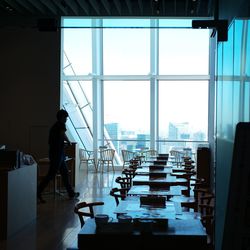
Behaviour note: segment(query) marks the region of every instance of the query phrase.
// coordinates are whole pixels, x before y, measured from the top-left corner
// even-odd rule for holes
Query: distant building
[[[120,132],[119,123],[107,123],[109,124],[105,124],[105,127],[108,133],[110,138],[111,138],[113,144],[117,152],[119,151],[119,141],[115,141],[118,140],[119,140],[120,136]]]
[[[137,140],[136,149],[141,149],[149,147],[147,146],[149,142],[148,142],[150,139],[150,135],[148,134],[137,134]]]
[[[193,140],[198,141],[205,141],[206,140],[206,136],[204,132],[199,131],[199,132],[194,133],[193,136]]]
[[[189,123],[188,122],[185,122],[181,123],[169,123],[169,132],[168,139],[171,140],[186,140],[190,139],[189,127]]]

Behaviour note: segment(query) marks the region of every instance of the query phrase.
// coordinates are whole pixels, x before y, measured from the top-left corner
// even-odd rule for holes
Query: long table
[[[140,203],[139,199],[130,200],[132,199],[128,200],[121,200],[119,204],[114,211],[114,214],[118,215],[121,214],[125,214],[130,216],[134,219],[175,219],[177,214],[178,215],[182,214],[182,210],[180,204],[181,203],[168,202],[167,200],[165,207],[162,208],[150,206],[142,206]]]
[[[126,249],[135,250],[154,249],[160,246],[164,249],[173,250],[181,250],[185,249],[200,250],[207,250],[207,235],[200,221],[201,220],[193,219],[183,220],[169,219],[166,227],[160,226],[153,227],[152,231],[148,232],[143,232],[141,228],[134,223],[131,224],[131,230],[124,232],[123,228],[127,227],[116,221],[110,222],[106,230],[97,230],[94,219],[88,219],[78,235],[78,246],[79,250],[85,250],[87,246],[91,246],[92,249],[99,249],[101,244],[103,249]]]

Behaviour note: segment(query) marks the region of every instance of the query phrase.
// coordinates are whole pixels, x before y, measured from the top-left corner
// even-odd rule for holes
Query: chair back
[[[79,149],[79,157],[81,161],[88,160],[89,157],[86,150],[82,149]]]
[[[103,149],[105,150],[101,150],[100,153],[100,159],[104,161],[113,161],[114,157],[115,151],[114,149]]]
[[[79,157],[81,161],[86,161],[94,158],[94,151],[87,150],[80,148],[79,151]]]
[[[171,156],[174,156],[174,164],[178,165],[176,166],[181,166],[184,161],[183,159],[184,153],[177,150],[171,150],[170,153]]]
[[[104,205],[104,202],[94,202],[90,203],[84,202],[80,202],[76,204],[74,208],[74,213],[78,215],[81,224],[81,228],[83,226],[85,222],[84,221],[84,217],[89,217],[94,218],[94,208],[92,207],[97,206]],[[85,208],[85,212],[84,210]],[[87,212],[86,210],[87,208]]]
[[[135,171],[137,170],[133,169],[127,168],[129,169],[125,169],[122,171],[122,175],[125,175],[125,177],[132,178],[136,175]]]
[[[121,150],[122,154],[122,157],[124,162],[128,162],[133,159],[135,154],[134,153],[134,152],[127,150]]]
[[[151,149],[144,151],[143,154],[145,158],[145,160],[147,160],[151,157],[156,156],[158,156],[158,154],[157,150]]]
[[[116,183],[120,184],[121,188],[131,188],[132,182],[132,178],[128,177],[124,177],[118,176],[115,180]]]
[[[127,192],[129,191],[129,188],[112,188],[110,191],[110,195],[114,197],[116,202],[116,205],[119,205],[120,200],[124,200],[127,196]]]

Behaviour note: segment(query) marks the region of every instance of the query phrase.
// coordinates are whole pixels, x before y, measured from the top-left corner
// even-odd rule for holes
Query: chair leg
[[[100,169],[103,174],[103,165],[104,165],[102,161],[100,161]]]
[[[94,168],[95,166],[95,171],[98,172],[98,164],[96,164],[95,158],[93,161]]]

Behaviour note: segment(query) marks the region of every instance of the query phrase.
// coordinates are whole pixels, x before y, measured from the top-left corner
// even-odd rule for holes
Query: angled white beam
[[[88,14],[90,13],[89,6],[85,0],[76,0],[77,2],[84,11],[86,14],[86,15],[90,15]]]
[[[77,4],[76,5],[75,1],[67,1],[68,6],[69,6],[75,15],[79,15],[79,10]]]
[[[104,7],[110,16],[111,14],[110,4],[107,0],[103,0],[101,1]]]
[[[120,0],[114,0],[114,4],[120,16],[121,14],[122,11],[121,10],[121,5]]]
[[[100,15],[100,8],[99,3],[95,0],[89,0],[89,2],[98,15]]]
[[[130,14],[132,15],[132,8],[131,1],[129,0],[125,0],[126,3]]]

